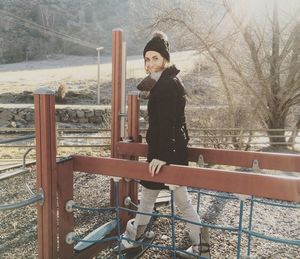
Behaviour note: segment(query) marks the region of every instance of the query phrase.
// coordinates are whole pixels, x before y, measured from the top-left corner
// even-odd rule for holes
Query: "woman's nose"
[[[149,62],[147,65],[147,68],[150,69],[152,68],[152,63]]]

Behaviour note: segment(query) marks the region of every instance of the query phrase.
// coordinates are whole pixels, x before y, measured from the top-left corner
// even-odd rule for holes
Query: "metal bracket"
[[[200,154],[198,157],[197,165],[200,167],[204,167],[205,163],[204,164],[204,159],[203,155]]]
[[[134,137],[130,136],[126,138],[124,138],[126,137],[122,138],[121,142],[126,143],[130,143],[134,142],[133,139],[133,138]]]
[[[66,243],[70,245],[74,243],[75,239],[75,233],[73,232],[69,232],[66,236],[66,240],[65,238]]]
[[[132,201],[130,196],[128,196],[124,198],[124,202],[123,202],[125,206],[129,207],[131,205],[135,206],[137,209],[138,206],[134,203]]]
[[[70,200],[66,202],[65,209],[66,211],[71,213],[75,210],[72,208],[74,208],[75,202],[72,200]]]
[[[38,202],[38,203],[41,207],[44,203],[45,198],[43,189],[41,187],[39,191],[37,194],[38,197],[39,195],[40,199]]]
[[[120,117],[127,117],[127,113],[123,113],[119,112],[118,115]]]
[[[253,159],[252,167],[253,171],[258,173],[262,171],[261,170],[259,166],[259,161],[255,159],[254,161]]]
[[[124,198],[124,205],[128,207],[130,205],[132,201],[131,202],[131,198],[132,197],[128,196]]]
[[[249,195],[234,193],[232,194],[240,200],[240,201],[244,201],[249,198],[251,198],[251,196]]]
[[[112,177],[112,178],[114,182],[118,182],[123,178],[119,177]]]

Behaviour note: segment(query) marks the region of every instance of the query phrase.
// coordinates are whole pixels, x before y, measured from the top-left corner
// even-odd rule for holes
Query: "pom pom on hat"
[[[164,32],[160,31],[154,31],[152,34],[152,39],[154,38],[158,38],[162,39],[166,41],[168,41],[168,37],[167,36]]]
[[[170,61],[170,56],[169,52],[170,52],[168,40],[168,38],[166,34],[160,31],[154,31],[152,35],[152,38],[146,45],[143,52],[143,56],[145,57],[146,52],[149,51],[155,51],[161,54],[161,56],[165,58],[166,60]]]

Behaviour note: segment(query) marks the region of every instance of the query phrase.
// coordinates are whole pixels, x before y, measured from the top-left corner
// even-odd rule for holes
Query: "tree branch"
[[[247,44],[250,51],[251,56],[256,73],[257,76],[259,80],[264,87],[264,89],[267,89],[267,85],[265,81],[265,78],[262,71],[261,66],[258,55],[258,52],[255,44],[248,29],[243,26],[239,20],[234,14],[227,0],[223,0],[223,4],[226,10],[230,16],[232,20],[239,30],[243,36],[244,39]]]

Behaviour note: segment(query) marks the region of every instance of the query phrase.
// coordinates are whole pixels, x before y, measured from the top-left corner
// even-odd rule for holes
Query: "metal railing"
[[[34,193],[26,182],[24,177],[24,184],[31,197],[27,199],[13,203],[5,204],[0,204],[0,211],[4,210],[8,210],[21,208],[38,202],[42,203],[44,200],[44,194],[42,189],[37,192],[36,194]],[[0,174],[0,181],[9,179],[10,178],[18,176],[22,174],[28,173],[29,171],[26,167],[26,157],[32,149],[33,148],[30,148],[24,153],[23,158],[23,163],[22,168],[18,169],[19,170],[10,171],[3,173]]]
[[[262,129],[225,128],[224,128],[189,128],[190,139],[191,137],[190,143],[191,145],[207,147],[221,148],[232,146],[237,149],[253,148],[257,148],[271,145],[295,147],[300,146],[300,137],[297,133],[292,140],[292,135],[294,134],[294,130],[290,129],[274,129],[270,130]],[[64,129],[58,129],[57,140],[57,148],[82,147],[88,147],[92,148],[101,147],[110,147],[110,129],[106,128],[105,129],[93,128],[84,129],[80,128],[68,128]],[[34,138],[34,134],[27,134],[29,135],[19,137],[15,139],[0,140],[0,148],[22,148],[35,147],[33,141],[32,143],[18,144],[11,144],[11,143],[24,140],[29,140]],[[32,133],[35,129],[20,129],[0,128],[0,132],[4,133],[17,135],[21,133],[28,132]],[[277,138],[281,138],[286,141],[269,141]],[[146,130],[146,128],[140,130],[144,138]],[[99,134],[96,136],[90,136],[85,134]],[[275,134],[284,131],[285,135]],[[79,142],[79,139],[81,143],[73,143],[75,142]]]

